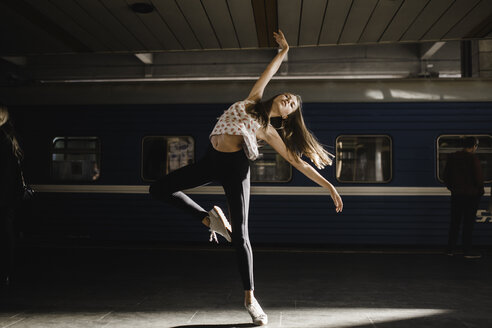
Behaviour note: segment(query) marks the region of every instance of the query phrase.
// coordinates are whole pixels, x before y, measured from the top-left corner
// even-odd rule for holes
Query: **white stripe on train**
[[[337,189],[342,196],[449,196],[450,192],[444,187],[405,187],[383,186],[338,186]],[[148,192],[148,185],[35,185],[31,186],[38,192],[59,193],[104,193],[127,194],[144,194]],[[328,195],[327,190],[316,186],[309,187],[297,186],[251,186],[251,195],[298,195],[302,196],[309,195]],[[211,195],[224,194],[223,190],[221,186],[202,186],[185,191],[190,194],[209,194]],[[490,188],[487,188],[486,196],[490,196]]]

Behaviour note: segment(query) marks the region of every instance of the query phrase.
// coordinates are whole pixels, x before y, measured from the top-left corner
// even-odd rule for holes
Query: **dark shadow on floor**
[[[18,258],[16,274],[11,288],[0,290],[0,327],[9,325],[24,316],[31,326],[44,326],[48,317],[53,328],[64,327],[74,320],[88,328],[96,328],[110,322],[125,327],[162,320],[161,328],[254,327],[242,305],[243,293],[234,253],[228,251],[160,250],[41,249],[26,249]],[[360,315],[372,310],[374,324],[368,319],[355,320],[348,311],[347,322],[356,322],[349,328],[412,328],[417,327],[440,328],[492,328],[492,274],[492,256],[488,252],[482,259],[469,261],[460,256],[450,257],[440,254],[376,254],[356,253],[276,252],[272,251],[255,253],[255,271],[257,296],[271,319],[270,328],[284,326],[295,327],[300,322],[309,327],[333,327],[331,314],[337,309],[351,309]],[[403,318],[397,314],[391,318],[378,320],[377,309],[444,309],[447,313],[415,318]],[[280,312],[284,310],[296,315],[283,317],[282,325],[278,325]],[[233,322],[226,324],[209,324],[213,322]]]

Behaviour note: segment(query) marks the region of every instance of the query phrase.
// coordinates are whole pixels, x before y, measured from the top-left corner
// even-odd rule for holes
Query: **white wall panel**
[[[156,50],[161,49],[165,46],[159,41],[155,35],[156,31],[151,30],[143,23],[141,18],[137,14],[130,10],[128,3],[124,0],[100,0],[106,8],[108,8],[119,22],[128,30],[128,32],[134,35],[144,47],[145,50]]]
[[[362,42],[369,42],[373,43],[378,42],[381,37],[388,26],[403,3],[404,0],[397,0],[393,1],[378,1],[377,6],[367,24],[363,32],[359,41]]]
[[[426,32],[430,30],[434,23],[438,21],[443,14],[448,10],[453,2],[448,0],[432,0],[418,16],[407,30],[403,35],[401,39],[403,41],[418,41],[422,39]]]
[[[91,35],[111,51],[122,51],[127,50],[125,46],[115,38],[97,21],[81,6],[75,0],[51,0],[51,2],[63,12],[81,28]]]
[[[251,48],[258,47],[258,42],[255,21],[252,6],[250,1],[228,0],[228,4],[233,20],[239,40],[240,48]]]
[[[228,49],[235,48],[239,48],[239,43],[236,34],[235,27],[232,22],[230,13],[227,4],[227,0],[202,0],[203,5],[214,29],[219,41],[221,48]]]
[[[325,14],[327,0],[313,0],[309,1],[303,1],[302,6],[302,14],[300,23],[299,46],[310,45],[317,45],[318,43],[319,37]]]
[[[344,26],[347,17],[350,9],[352,5],[352,1],[342,0],[330,0],[327,7],[319,41],[319,45],[337,44]]]
[[[468,13],[458,24],[453,27],[445,37],[446,39],[455,38],[459,38],[465,36],[469,36],[468,34],[477,26],[483,22],[484,20],[489,19],[492,12],[492,0],[481,0],[481,2]]]
[[[394,42],[399,40],[410,26],[412,23],[431,0],[405,0],[405,1],[384,33],[380,40],[384,42]]]
[[[197,37],[199,42],[203,48],[208,49],[219,49],[220,47],[217,38],[208,18],[206,13],[202,5],[200,0],[178,0],[177,2],[194,33]]]
[[[62,52],[71,52],[76,51],[66,44],[55,35],[53,35],[38,25],[0,2],[0,10],[3,14],[4,18],[0,20],[0,28],[3,32],[0,35],[0,54],[5,55],[9,55],[19,53],[39,53]],[[15,33],[10,32],[15,30]]]
[[[123,25],[115,17],[108,8],[106,8],[102,2],[96,1],[78,1],[79,6],[83,8],[91,17],[102,25],[101,33],[105,33],[125,46],[126,50],[131,51],[145,49],[145,46]]]
[[[157,1],[155,0],[151,3],[153,3],[155,7],[158,11],[160,15],[164,20],[176,36],[180,44],[186,49],[202,49],[191,29],[188,23],[184,17],[180,9],[174,0],[161,0]]]
[[[0,87],[0,98],[8,105],[50,105],[73,104],[139,104],[194,103],[231,103],[247,95],[254,81],[204,81],[202,82],[135,83],[105,84],[57,84],[15,87]],[[285,81],[273,80],[266,91],[265,97],[271,96],[280,92],[290,91],[300,94],[305,102],[419,102],[492,101],[492,80],[483,80],[477,79],[448,81],[444,80],[429,80],[425,81],[417,80],[379,80],[335,81],[325,80],[309,81],[295,80]]]
[[[76,38],[82,43],[94,51],[106,51],[110,49],[102,42],[78,24],[62,10],[50,2],[33,0],[25,0],[31,5],[57,25]]]
[[[439,19],[423,37],[424,39],[431,40],[438,40],[442,39],[451,28],[458,23],[478,4],[480,0],[456,0],[443,15]]]
[[[348,43],[357,43],[369,20],[372,14],[376,7],[378,0],[354,0],[349,16],[347,18],[344,28],[340,37],[339,44]]]
[[[175,36],[161,16],[157,10],[155,10],[150,13],[144,14],[136,14],[141,21],[159,42],[163,46],[162,50],[182,50],[183,48]],[[142,2],[141,0],[127,0],[130,5],[135,3]]]
[[[300,20],[301,0],[282,0],[278,2],[278,21],[279,29],[281,29],[290,45],[295,46],[299,44],[298,41],[299,28]]]

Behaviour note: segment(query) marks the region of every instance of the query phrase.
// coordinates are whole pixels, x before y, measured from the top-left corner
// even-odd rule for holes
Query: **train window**
[[[87,181],[95,181],[99,179],[100,175],[100,141],[98,137],[54,137],[52,144],[52,176],[55,180],[66,181],[76,181],[80,182]]]
[[[269,145],[265,145],[259,148],[260,155],[258,159],[250,162],[251,164],[251,182],[290,182],[292,175],[292,166]]]
[[[390,137],[386,135],[340,135],[336,141],[336,177],[339,182],[354,183],[388,183],[392,178],[392,142]]]
[[[154,181],[167,174],[179,168],[194,162],[195,145],[194,140],[191,136],[147,136],[143,138],[142,145],[142,178],[146,181]]]
[[[474,136],[478,139],[479,143],[476,153],[480,160],[484,176],[484,182],[488,183],[492,182],[492,135],[440,135],[437,140],[437,177],[440,182],[443,182],[443,174],[448,155],[455,152],[463,149],[463,141],[465,137]]]

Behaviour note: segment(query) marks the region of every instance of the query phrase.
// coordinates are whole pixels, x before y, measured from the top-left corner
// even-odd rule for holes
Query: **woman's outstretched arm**
[[[297,156],[291,154],[288,150],[278,133],[272,126],[267,126],[269,127],[260,129],[257,133],[257,137],[265,141],[271,146],[285,159],[303,174],[314,182],[329,190],[332,199],[335,205],[337,213],[343,211],[343,203],[341,198],[334,186],[316,171],[313,167]]]
[[[247,99],[257,102],[262,99],[263,93],[265,88],[271,79],[275,74],[278,70],[283,60],[289,49],[289,46],[281,30],[277,33],[274,32],[274,37],[279,46],[281,50],[274,58],[267,67],[255,84],[252,89]]]

